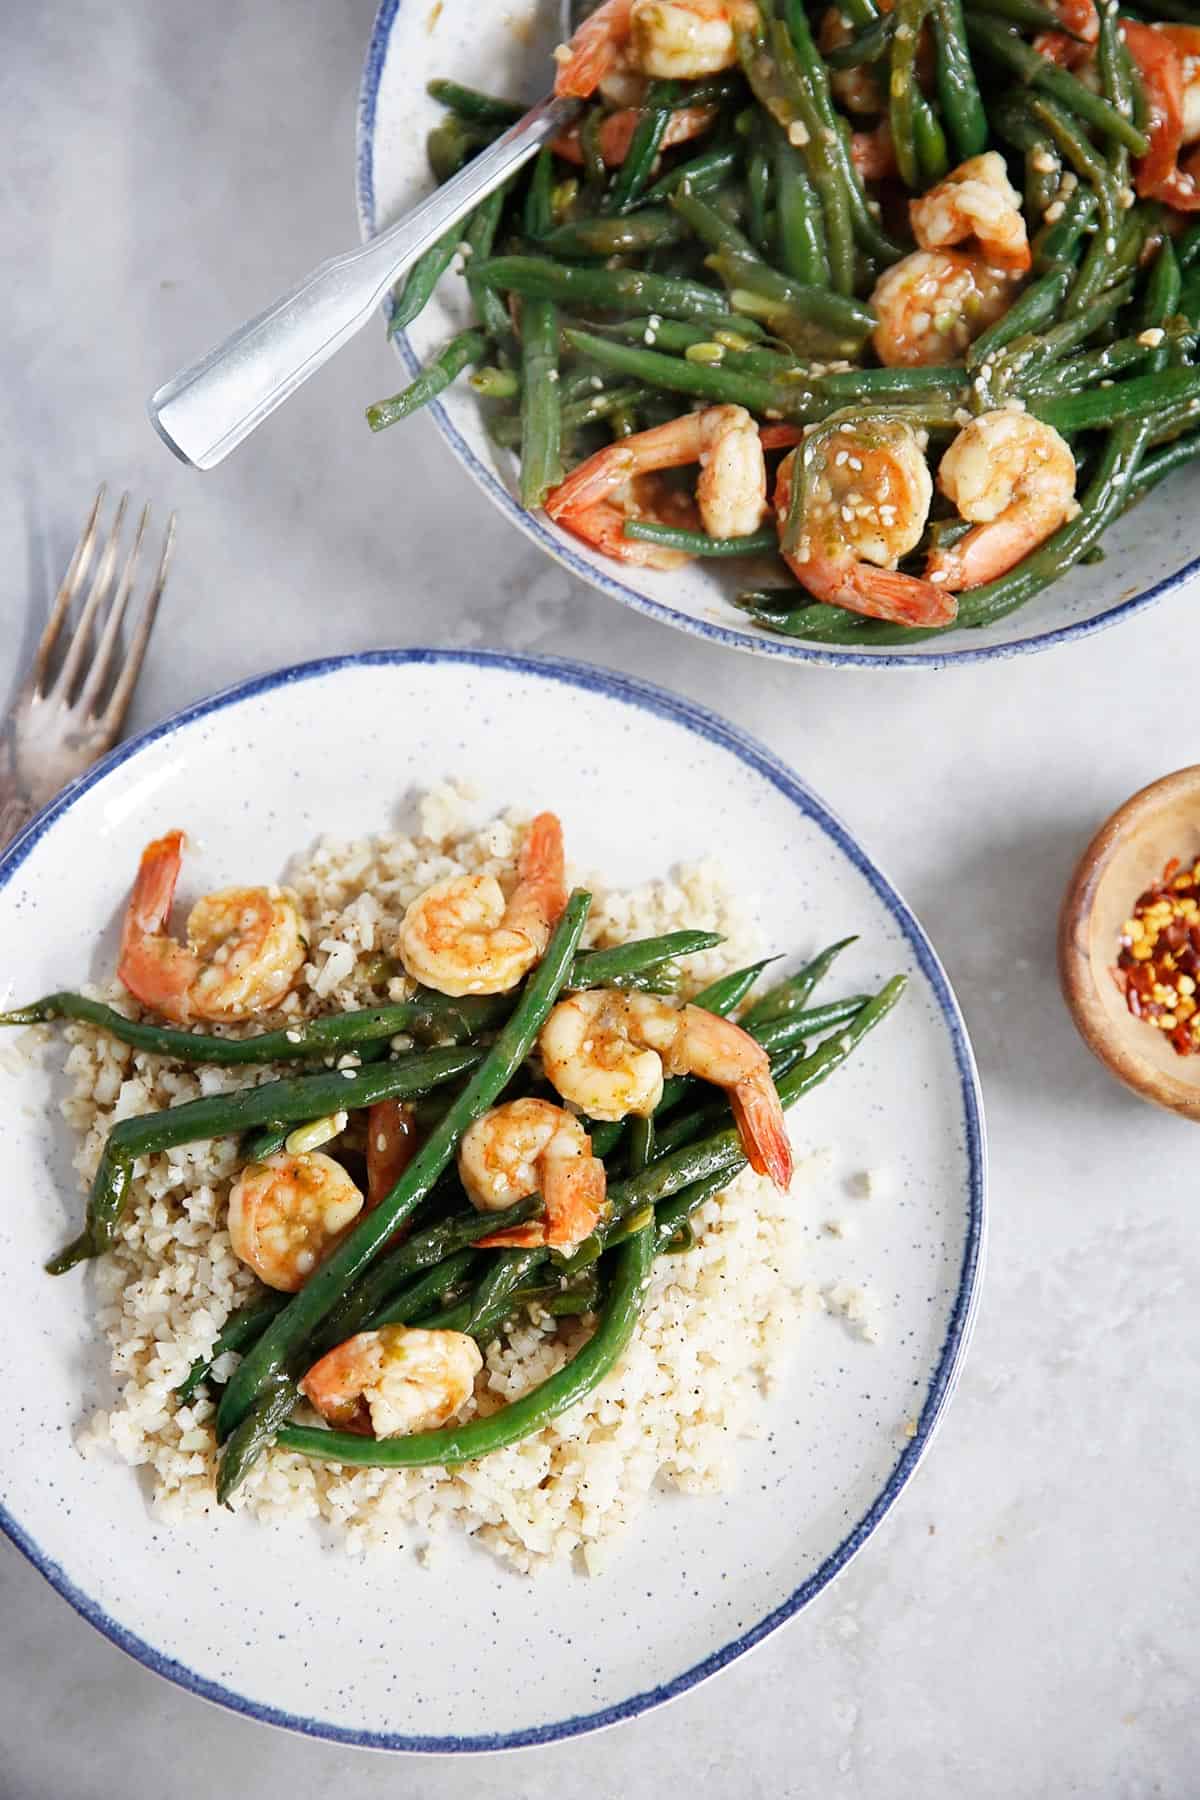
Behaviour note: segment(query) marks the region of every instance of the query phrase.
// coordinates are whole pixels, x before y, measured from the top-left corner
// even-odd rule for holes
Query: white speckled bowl
[[[481,653],[400,650],[305,666],[242,684],[123,747],[40,817],[0,861],[0,939],[6,946],[5,1005],[112,968],[119,912],[142,844],[165,827],[185,825],[197,846],[185,874],[189,890],[278,877],[290,855],[322,832],[353,835],[390,825],[405,790],[466,774],[481,788],[481,811],[520,801],[560,811],[574,861],[625,885],[713,852],[758,903],[767,943],[802,955],[849,931],[861,934],[828,983],[830,994],[873,988],[899,968],[911,977],[903,1003],[846,1067],[802,1104],[803,1138],[834,1153],[828,1181],[796,1188],[815,1283],[849,1280],[874,1293],[880,1342],[856,1342],[832,1315],[811,1318],[769,1407],[769,1437],[740,1446],[740,1490],[725,1497],[655,1496],[602,1577],[559,1569],[532,1581],[509,1572],[468,1541],[452,1539],[429,1570],[411,1553],[349,1561],[312,1527],[270,1529],[218,1512],[196,1529],[167,1528],[150,1513],[136,1472],[77,1454],[74,1431],[111,1392],[87,1274],[50,1279],[41,1266],[81,1217],[55,1053],[3,1081],[0,1140],[9,1204],[0,1209],[5,1332],[29,1378],[0,1383],[0,1525],[84,1616],[147,1665],[189,1689],[254,1716],[320,1736],[384,1748],[455,1751],[538,1743],[590,1729],[657,1704],[724,1665],[801,1608],[853,1556],[891,1505],[926,1449],[959,1369],[974,1306],[984,1225],[982,1126],[973,1060],[953,994],[920,926],[850,834],[783,764],[714,716],[658,690],[594,668]],[[890,1191],[865,1200],[855,1179],[866,1168],[886,1171]],[[821,1230],[830,1217],[849,1219],[852,1235],[836,1241]]]
[[[842,666],[937,668],[1036,651],[1091,634],[1152,604],[1200,571],[1200,548],[1195,520],[1196,475],[1188,470],[1167,481],[1104,536],[1105,561],[1078,568],[1015,613],[990,627],[879,650],[810,645],[763,631],[731,602],[738,589],[779,583],[780,565],[774,560],[734,564],[695,562],[670,574],[625,566],[593,553],[543,515],[527,514],[516,497],[515,459],[490,442],[478,401],[468,385],[459,382],[430,411],[454,454],[507,518],[556,560],[609,596],[649,616],[718,644],[796,661]],[[381,0],[364,72],[358,132],[358,204],[362,234],[369,237],[405,210],[430,184],[423,145],[428,129],[444,113],[424,92],[433,76],[450,76],[495,92],[532,99],[548,87],[558,11],[557,0],[520,0],[484,7],[467,0]],[[397,348],[412,373],[470,317],[462,283],[447,279]],[[418,425],[393,428],[377,449],[385,456],[395,431],[423,429]],[[386,391],[386,363],[381,362],[381,391]]]

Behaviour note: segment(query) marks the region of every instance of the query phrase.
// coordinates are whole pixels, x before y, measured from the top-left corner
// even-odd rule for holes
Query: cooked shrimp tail
[[[751,1166],[758,1174],[768,1176],[779,1190],[786,1191],[792,1178],[793,1159],[779,1096],[769,1072],[757,1071],[730,1089],[730,1105]]]
[[[628,39],[633,0],[605,0],[602,4],[583,21],[564,50],[559,52],[559,64],[555,82],[555,95],[588,99],[604,78],[620,66]]]
[[[567,899],[563,834],[560,820],[553,812],[539,813],[531,822],[518,859],[518,883],[509,903],[506,920],[511,928],[527,930],[531,936],[547,941],[565,907]]]
[[[163,1012],[168,1017],[184,1020],[188,1015],[186,995],[199,970],[196,957],[166,934],[186,841],[184,832],[175,829],[145,847],[124,918],[117,974],[134,998]]]
[[[545,1207],[543,1218],[478,1239],[479,1248],[552,1246],[565,1249],[579,1242],[595,1228],[606,1197],[606,1174],[602,1161],[591,1154],[591,1140],[576,1116],[545,1100],[530,1097],[505,1103],[484,1114],[464,1134],[458,1154],[459,1175],[466,1193],[478,1211],[500,1211],[539,1191]]]

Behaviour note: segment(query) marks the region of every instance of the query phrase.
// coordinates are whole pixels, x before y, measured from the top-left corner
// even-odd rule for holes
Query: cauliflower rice
[[[324,1519],[352,1553],[376,1546],[415,1547],[427,1557],[439,1534],[456,1525],[521,1572],[575,1555],[592,1571],[659,1482],[690,1493],[723,1491],[735,1482],[737,1438],[758,1434],[767,1383],[778,1370],[796,1321],[814,1300],[801,1275],[793,1205],[748,1170],[696,1214],[697,1248],[658,1261],[637,1332],[619,1364],[595,1391],[532,1437],[475,1463],[450,1469],[346,1470],[275,1449],[261,1458],[235,1497],[234,1507],[266,1522]],[[196,1357],[208,1355],[225,1318],[259,1286],[233,1252],[224,1221],[228,1191],[239,1161],[235,1140],[181,1146],[140,1162],[115,1251],[98,1265],[100,1313],[119,1399],[83,1426],[80,1447],[88,1454],[106,1450],[149,1472],[156,1511],[171,1522],[198,1520],[215,1508],[213,1403],[203,1395],[180,1407],[171,1393]],[[405,997],[405,982],[379,970],[409,902],[435,879],[465,870],[512,880],[525,818],[512,812],[474,831],[467,828],[468,791],[447,784],[423,798],[417,833],[321,844],[291,871],[290,884],[304,916],[311,958],[282,1011],[298,1017]],[[274,1077],[274,1069],[182,1069],[74,1023],[66,1067],[74,1087],[62,1110],[82,1140],[75,1161],[84,1186],[90,1185],[107,1132],[121,1118]],[[610,944],[687,925],[724,933],[720,949],[687,959],[690,992],[758,954],[757,932],[708,861],[629,892],[608,891],[596,877],[584,877],[595,896],[586,942]],[[492,1413],[558,1369],[588,1335],[592,1319],[559,1321],[535,1311],[490,1345],[464,1416]],[[95,995],[124,1008],[129,997],[115,985]],[[236,1363],[231,1355],[215,1369],[225,1379]]]

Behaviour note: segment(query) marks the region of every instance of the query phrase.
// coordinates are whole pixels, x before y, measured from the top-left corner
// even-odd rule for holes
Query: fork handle
[[[0,850],[6,847],[18,834],[31,819],[37,809],[23,796],[12,790],[0,796]]]
[[[546,97],[514,124],[501,138],[411,212],[364,245],[329,260],[200,361],[162,386],[148,402],[151,421],[170,449],[183,461],[203,470],[215,466],[352,337],[370,317],[393,282],[438,239],[572,121],[579,102]]]

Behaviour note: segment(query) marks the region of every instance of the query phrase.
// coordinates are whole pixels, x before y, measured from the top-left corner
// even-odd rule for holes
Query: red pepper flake
[[[1200,1052],[1200,998],[1197,991],[1200,966],[1200,857],[1185,870],[1177,857],[1166,864],[1160,884],[1141,893],[1122,928],[1115,975],[1131,1014],[1165,1033],[1176,1052],[1182,1055]]]

